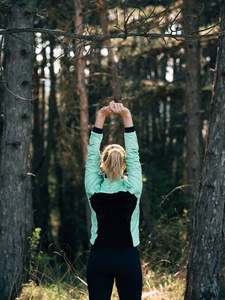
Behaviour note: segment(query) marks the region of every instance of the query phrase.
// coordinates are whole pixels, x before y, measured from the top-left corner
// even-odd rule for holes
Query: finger
[[[108,111],[112,113],[113,111],[111,107],[109,105],[108,110]]]
[[[117,106],[115,102],[111,108],[115,114],[116,112],[117,114]]]
[[[109,105],[110,109],[113,110],[114,108],[114,106],[115,102],[113,101],[111,101]]]
[[[114,112],[111,106],[110,105],[107,107],[107,111],[110,113],[113,113]]]
[[[117,113],[117,103],[114,103],[113,108],[115,113]]]
[[[123,111],[124,107],[122,103],[120,103],[120,111]]]
[[[120,113],[123,109],[123,104],[122,103],[118,103],[117,112],[118,113]]]
[[[116,103],[116,112],[118,113],[121,109],[121,104],[120,103]]]

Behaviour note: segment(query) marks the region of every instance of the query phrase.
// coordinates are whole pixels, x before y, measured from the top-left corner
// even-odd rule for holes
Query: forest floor
[[[51,283],[41,282],[37,285],[34,281],[30,281],[30,282],[23,285],[23,289],[20,297],[15,300],[61,300],[65,299],[70,300],[88,300],[88,293],[87,289],[86,282],[79,278],[79,284],[77,281],[77,276],[73,286],[71,283],[60,281]],[[149,300],[184,300],[185,280],[185,272],[177,274],[164,274],[156,272],[148,271],[143,277],[143,288],[142,299]],[[114,284],[113,293],[111,300],[119,300],[119,299],[115,285]],[[225,300],[225,284],[222,282],[221,289],[221,300]]]
[[[23,286],[23,289],[21,295],[17,300],[46,300],[44,299],[53,300],[60,300],[64,299],[71,300],[88,300],[88,294],[86,282],[79,277],[75,276],[70,283],[62,280],[62,278],[55,282],[50,283],[45,281],[43,276],[43,282],[35,283],[35,281],[31,281]],[[159,272],[154,272],[150,270],[143,272],[143,288],[142,299],[149,300],[147,299],[156,300],[179,300],[183,299],[183,297],[185,286],[185,276],[184,272],[175,274],[163,273],[162,270]],[[117,300],[119,299],[115,285],[114,284],[112,300]]]
[[[80,278],[80,284],[75,283],[74,285],[62,281],[51,283],[46,283],[42,282],[37,285],[34,281],[30,281],[30,282],[23,285],[23,289],[20,297],[15,300],[61,300],[65,299],[70,300],[88,300],[88,293],[87,289],[86,282]],[[149,300],[184,300],[185,280],[185,272],[177,274],[161,274],[149,271],[143,277],[143,286],[142,299]],[[224,281],[221,286],[221,300],[225,300],[225,286]],[[119,300],[116,288],[114,284],[113,293],[111,300]]]
[[[80,254],[72,264],[63,251],[54,251],[50,254],[44,253],[40,251],[36,251],[31,252],[31,263],[29,264],[26,279],[24,276],[24,282],[21,294],[16,300],[61,300],[65,299],[70,300],[88,300],[88,292],[86,280],[86,264],[89,251],[85,251]],[[142,297],[143,300],[183,300],[186,280],[186,259],[183,259],[181,263],[172,265],[167,259],[153,259],[153,255],[147,259],[141,259],[142,263],[143,286]],[[221,270],[221,300],[225,300],[225,263]],[[111,300],[119,300],[116,287],[114,284],[113,293]],[[33,245],[34,249],[38,247]],[[26,263],[25,268],[26,271]]]

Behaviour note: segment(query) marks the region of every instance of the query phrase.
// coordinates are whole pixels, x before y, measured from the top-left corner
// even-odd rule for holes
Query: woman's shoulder
[[[131,192],[129,193],[133,194],[139,198],[141,194],[142,190],[142,180],[140,184],[139,180],[135,181],[133,180],[129,180],[129,176],[126,176],[123,181],[125,188],[126,186],[126,191]]]
[[[131,182],[129,182],[129,179],[127,175],[126,174],[123,178],[123,184],[127,187],[131,187]]]

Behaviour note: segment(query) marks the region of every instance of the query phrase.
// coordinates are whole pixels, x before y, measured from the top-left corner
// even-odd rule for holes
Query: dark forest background
[[[180,219],[187,215],[186,211],[188,207],[186,193],[187,187],[179,188],[167,197],[163,198],[176,188],[187,184],[186,162],[185,99],[185,75],[184,40],[134,37],[126,40],[112,40],[112,47],[117,66],[121,86],[123,102],[132,112],[140,146],[140,154],[143,170],[144,190],[141,203],[148,206],[150,224],[145,220],[143,212],[141,217],[142,251],[152,248],[149,236],[153,230],[161,230],[176,218]],[[77,86],[76,63],[73,41],[67,38],[54,39],[44,34],[35,34],[35,56],[33,77],[34,85],[34,96],[38,96],[33,102],[33,131],[31,145],[30,171],[36,175],[32,180],[33,192],[34,225],[42,229],[43,239],[42,244],[45,250],[52,240],[58,242],[75,256],[89,247],[85,208],[86,199],[83,182],[84,174],[80,136],[80,119]],[[96,112],[113,98],[113,91],[107,56],[107,48],[100,42],[93,47],[86,46],[85,79],[89,105],[89,124],[91,129],[95,121]],[[201,122],[202,156],[206,136],[217,49],[217,37],[201,39],[201,109],[199,113]],[[44,27],[74,32],[74,9],[72,1],[49,1],[38,5],[44,17],[36,20],[35,26],[39,28]],[[170,30],[169,19],[175,17],[182,8],[182,1],[174,1],[165,12],[168,1],[155,2],[149,5],[149,1],[141,8],[147,12],[154,9],[156,17],[150,20],[162,33]],[[204,6],[204,10],[199,16],[200,28],[204,29],[218,23],[219,13],[219,1],[205,1],[198,6]],[[94,25],[96,33],[101,30],[98,12],[93,1],[83,1],[83,15],[86,32]],[[118,17],[123,10],[117,7],[110,9],[109,23],[112,33],[115,25],[119,27],[123,20]],[[111,135],[107,123],[104,130],[104,145],[113,142],[124,142]],[[177,21],[172,30],[179,31],[179,22]],[[140,12],[137,7],[135,13]]]
[[[141,216],[140,223],[141,243],[140,248],[141,258],[153,264],[159,260],[168,267],[179,267],[187,261],[192,232],[192,213],[189,209],[188,191],[190,187],[187,177],[188,163],[186,146],[188,138],[194,133],[186,131],[185,80],[185,38],[152,37],[134,36],[126,39],[111,39],[111,49],[116,66],[121,92],[121,101],[131,110],[138,137],[143,174],[144,187],[141,202]],[[77,65],[77,48],[79,42],[69,37],[56,37],[43,33],[35,33],[35,55],[33,67],[33,94],[32,137],[31,141],[30,170],[32,174],[33,228],[41,228],[38,250],[48,253],[53,247],[60,248],[71,261],[86,262],[89,243],[86,208],[86,197],[84,187],[84,164],[80,134],[81,128]],[[135,28],[135,32],[143,33],[144,28],[152,28],[152,32],[165,33],[184,34],[183,1],[106,1],[108,28],[111,34],[125,31],[124,22],[129,19],[128,31]],[[107,104],[115,98],[108,48],[104,41],[95,43],[87,42],[83,49],[85,65],[85,84],[88,100],[89,132],[92,129],[98,109]],[[207,133],[209,114],[209,105],[211,100],[217,51],[217,37],[210,36],[200,38],[200,108],[199,112],[200,128],[200,164],[202,165]],[[72,33],[76,32],[74,20],[74,2],[67,0],[37,1],[37,14],[35,21],[35,28],[58,29]],[[217,32],[220,7],[219,1],[197,1],[197,15],[200,35]],[[103,30],[97,1],[82,1],[83,33],[98,36]],[[112,143],[124,143],[119,120],[108,117],[105,125],[103,146]],[[0,83],[0,114],[4,114],[3,99],[3,84]],[[2,13],[0,21],[4,28],[5,17]],[[1,118],[0,134],[4,123]],[[4,69],[4,54],[1,62]],[[144,20],[145,15],[152,16]]]

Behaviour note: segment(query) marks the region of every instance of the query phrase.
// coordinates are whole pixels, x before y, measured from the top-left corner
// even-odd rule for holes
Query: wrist
[[[105,120],[105,118],[107,114],[105,112],[101,111],[99,111],[97,115],[98,120],[99,119],[101,119]]]
[[[132,116],[130,110],[127,108],[123,107],[123,109],[120,113],[123,117],[124,118],[132,118]]]
[[[101,112],[100,111],[97,115],[96,122],[95,123],[95,127],[102,128],[103,128],[103,127],[105,120],[105,115]]]
[[[123,118],[127,119],[132,118],[130,111],[126,112],[124,115],[123,113]]]
[[[131,111],[128,111],[126,112],[122,115],[125,122],[125,119],[127,121],[131,120],[132,122],[132,116],[130,112]]]
[[[104,108],[103,108],[98,111],[98,115],[97,116],[104,118],[109,114],[109,112],[106,108],[105,106]]]
[[[132,127],[133,125],[132,115],[131,115],[130,111],[127,111],[125,115],[123,115],[124,125],[126,127]]]

